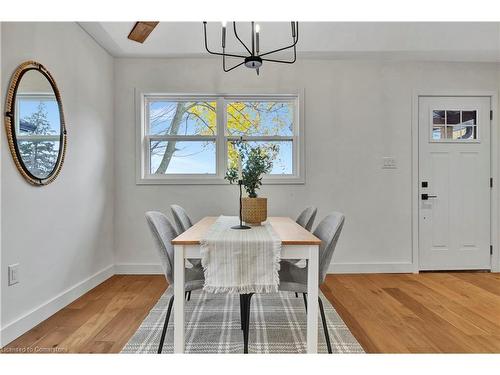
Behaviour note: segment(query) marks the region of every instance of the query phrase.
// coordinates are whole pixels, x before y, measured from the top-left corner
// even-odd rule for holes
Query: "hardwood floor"
[[[474,353],[491,352],[500,353],[500,274],[480,273],[422,273],[417,275],[401,274],[329,275],[322,289],[365,350],[370,353],[470,352]],[[3,351],[9,352],[40,351],[44,352],[115,353],[120,351],[166,288],[165,277],[158,275],[117,275],[106,281],[8,345]]]
[[[5,347],[3,352],[21,352],[80,353],[118,353],[136,330],[167,287],[165,277],[161,275],[116,275],[107,280],[29,331]]]
[[[372,353],[486,353],[491,352],[500,353],[500,274],[496,273],[456,273],[333,275],[329,275],[323,291],[366,351]]]

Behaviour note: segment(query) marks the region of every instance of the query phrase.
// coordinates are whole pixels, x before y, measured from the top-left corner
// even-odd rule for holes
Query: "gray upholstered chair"
[[[179,235],[189,229],[192,225],[192,222],[187,213],[181,206],[175,204],[170,206]]]
[[[317,208],[312,206],[311,206],[303,210],[297,218],[296,221],[297,223],[309,231],[311,231],[317,212]]]
[[[321,240],[321,244],[319,248],[319,275],[318,286],[324,283],[334,251],[344,224],[345,218],[342,213],[334,212],[324,218],[318,225],[312,234]],[[307,309],[307,280],[308,266],[301,268],[287,261],[282,261],[280,265],[281,267],[279,274],[280,279],[279,290],[299,293],[303,294],[306,311]],[[327,344],[328,352],[332,353],[331,345],[322,302],[320,297],[318,299],[323,327]],[[251,294],[243,307],[247,310],[241,315],[245,317],[244,328],[247,332],[244,333],[245,345],[246,349],[248,346],[248,335],[250,303]]]
[[[313,206],[309,206],[300,213],[296,220],[296,224],[297,223],[309,231],[311,231],[313,226],[314,221],[317,213],[317,208]],[[303,268],[305,264],[305,260],[295,259],[293,260],[286,260],[289,262],[293,264],[297,264],[298,266],[299,262],[302,268]],[[298,297],[297,293],[295,297]]]
[[[167,217],[160,212],[150,211],[146,213],[146,219],[154,238],[156,247],[161,261],[161,265],[170,288],[174,286],[174,248],[171,242],[177,235],[175,228]],[[185,290],[188,294],[193,290],[202,289],[204,284],[204,274],[201,266],[193,266],[195,267],[185,269]],[[174,299],[173,294],[170,299],[160,341],[158,353],[161,353],[166,333]]]
[[[174,220],[176,224],[177,229],[177,233],[180,234],[187,230],[193,225],[191,220],[186,212],[183,207],[174,204],[170,206]],[[188,259],[188,262],[195,266],[201,266],[201,259]]]

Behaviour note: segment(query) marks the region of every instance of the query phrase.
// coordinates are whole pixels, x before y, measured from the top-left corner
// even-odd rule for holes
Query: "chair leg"
[[[295,297],[298,298],[298,294],[299,293],[295,292]]]
[[[251,298],[253,295],[253,293],[249,293],[244,295],[245,299],[246,299],[245,304],[245,313],[244,340],[244,353],[247,354],[248,352],[248,345],[250,320],[250,316]]]
[[[303,298],[306,312],[307,314],[307,300],[306,293],[301,293],[303,294]]]
[[[158,354],[161,354],[168,326],[168,324],[172,308],[174,299],[174,297],[173,295],[170,299],[164,324],[161,337],[160,342],[158,349]]]
[[[325,316],[324,309],[322,301],[320,297],[318,297],[318,299],[320,310],[323,328],[326,341],[327,345],[328,353],[332,355],[332,351],[330,339],[328,329],[326,322],[326,318]]]
[[[240,314],[241,330],[244,330],[245,328],[245,310],[246,312],[245,305],[245,295],[241,294],[240,295]]]
[[[190,301],[191,295],[191,291],[189,291],[187,297],[187,301]]]

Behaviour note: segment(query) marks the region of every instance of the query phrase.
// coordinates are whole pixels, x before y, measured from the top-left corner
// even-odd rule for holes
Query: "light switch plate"
[[[15,264],[13,264],[8,266],[8,285],[10,286],[19,283],[19,263]]]
[[[383,157],[382,169],[396,169],[397,167],[396,159],[393,157]]]

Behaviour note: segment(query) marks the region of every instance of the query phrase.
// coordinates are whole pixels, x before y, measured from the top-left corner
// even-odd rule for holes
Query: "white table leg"
[[[318,335],[318,298],[319,260],[319,246],[309,246],[308,271],[308,300],[307,323],[307,353],[317,353]]]
[[[184,335],[185,328],[184,319],[184,292],[185,294],[184,285],[184,266],[185,262],[184,257],[184,246],[180,245],[175,245],[174,248],[174,318],[174,353],[183,353],[184,351],[185,340]]]

